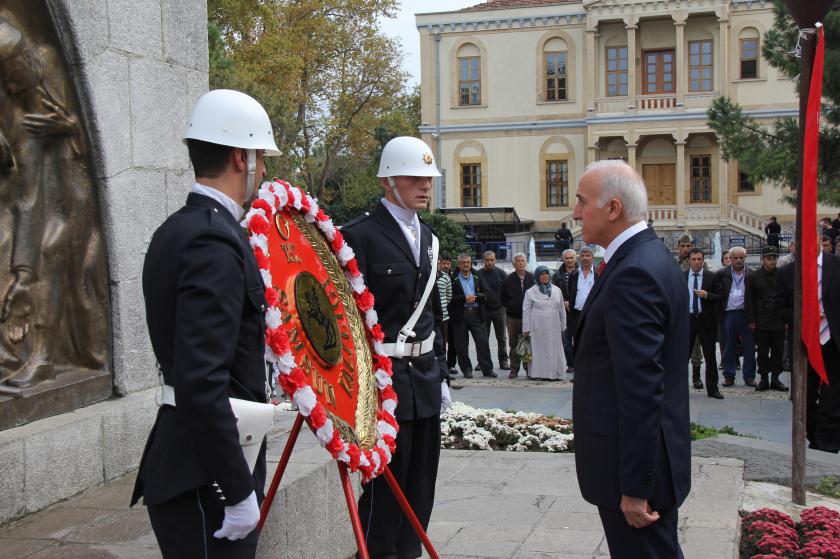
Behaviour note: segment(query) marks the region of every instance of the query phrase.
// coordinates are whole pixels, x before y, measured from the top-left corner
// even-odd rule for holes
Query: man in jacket
[[[254,557],[258,538],[256,529],[265,480],[265,442],[253,473],[249,469],[240,446],[236,420],[229,397],[266,403],[268,388],[264,359],[265,304],[264,285],[252,250],[239,224],[245,203],[249,203],[264,172],[263,156],[278,155],[269,118],[257,101],[241,92],[217,90],[204,94],[195,104],[185,138],[196,179],[185,205],[165,221],[153,235],[144,263],[143,284],[149,333],[164,385],[163,401],[142,458],[132,504],[142,495],[164,558],[199,557]]]
[[[737,246],[730,249],[729,254],[731,265],[716,272],[714,291],[722,296],[718,302],[718,315],[721,325],[722,364],[724,380],[723,386],[734,386],[735,375],[736,351],[740,339],[744,359],[742,373],[745,385],[755,388],[755,346],[753,333],[749,328],[746,318],[745,301],[748,280],[751,270],[745,266],[746,250],[742,247]]]
[[[774,297],[776,286],[778,249],[771,244],[762,248],[762,267],[749,275],[745,302],[747,326],[754,332],[757,349],[758,372],[760,380],[756,387],[756,391],[764,391],[770,388],[781,391],[789,390],[779,379],[782,372],[785,337],[785,322],[775,310]],[[772,380],[768,379],[772,373]]]
[[[512,260],[514,268],[513,272],[507,275],[501,287],[500,294],[500,300],[505,308],[511,370],[508,378],[517,378],[521,363],[521,359],[516,351],[516,347],[522,332],[523,303],[525,291],[535,284],[535,279],[531,273],[527,271],[527,259],[524,253],[519,252],[514,255]],[[528,366],[526,363],[523,368],[527,371]]]
[[[589,166],[579,182],[574,217],[582,220],[584,241],[606,247],[604,270],[590,293],[578,321],[575,347],[576,369],[573,403],[576,469],[582,496],[598,508],[612,559],[674,559],[683,557],[678,540],[678,508],[689,493],[691,477],[688,391],[685,367],[689,349],[688,300],[685,279],[665,246],[646,225],[647,197],[643,180],[628,164],[617,160],[601,160]]]
[[[453,294],[449,309],[450,319],[455,331],[455,341],[459,367],[465,378],[472,378],[472,364],[469,354],[469,336],[471,335],[475,345],[479,368],[484,376],[496,378],[497,374],[493,370],[487,334],[485,329],[486,315],[487,288],[481,278],[472,272],[472,258],[467,254],[460,254],[457,261],[459,272],[452,280]]]
[[[718,387],[718,374],[716,352],[717,324],[715,306],[720,296],[713,292],[714,274],[704,268],[704,252],[698,248],[694,248],[689,251],[689,268],[685,273],[688,287],[689,299],[689,346],[693,348],[698,339],[706,360],[706,367],[705,374],[707,395],[712,398],[723,399]],[[698,370],[694,382],[695,388],[703,388],[702,381],[698,387],[699,375]]]
[[[583,246],[580,250],[579,254],[580,268],[569,275],[568,294],[569,310],[567,316],[567,328],[571,333],[572,354],[574,358],[575,339],[577,324],[588,297],[597,282],[597,274],[593,267],[594,254],[590,246]]]
[[[486,289],[486,302],[485,307],[486,317],[484,325],[489,339],[491,328],[496,336],[499,368],[503,370],[510,369],[507,347],[505,315],[505,310],[500,299],[500,293],[501,285],[507,274],[501,269],[496,266],[496,254],[492,251],[486,251],[483,256],[484,265],[476,274],[481,277]]]
[[[388,142],[382,152],[378,174],[384,195],[373,212],[356,218],[342,227],[344,238],[354,251],[359,267],[375,300],[375,309],[385,336],[384,351],[392,358],[393,384],[399,402],[395,412],[399,427],[396,450],[389,467],[423,526],[427,526],[432,512],[440,449],[440,414],[442,402],[449,399],[445,369],[434,348],[435,338],[434,294],[423,302],[423,294],[429,282],[436,279],[436,263],[433,259],[433,233],[430,227],[419,219],[418,212],[427,207],[431,192],[431,178],[439,176],[431,150],[422,140],[411,137],[397,137]],[[371,559],[416,558],[421,556],[421,544],[385,480],[381,476],[364,485],[358,508]],[[415,334],[399,349],[397,343],[399,334],[417,308],[422,309],[411,329]],[[436,351],[443,351],[439,343]]]
[[[567,317],[569,316],[571,307],[569,299],[569,279],[572,273],[579,269],[577,262],[577,253],[571,248],[563,251],[562,255],[562,264],[552,276],[552,283],[561,289],[564,300],[565,309]],[[573,363],[572,340],[573,330],[567,319],[567,326],[562,335],[563,347],[567,365],[567,374],[574,374]]]

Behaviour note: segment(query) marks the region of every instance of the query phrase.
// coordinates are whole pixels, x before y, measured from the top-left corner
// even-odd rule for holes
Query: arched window
[[[740,79],[757,79],[759,76],[760,34],[757,29],[750,27],[742,30],[739,35]]]
[[[479,48],[475,45],[471,43],[466,43],[459,48],[457,54],[458,72],[459,94],[459,106],[481,105],[481,56]]]
[[[567,68],[568,70],[568,48],[566,43],[562,38],[554,37],[545,42],[543,50],[544,97],[545,101],[566,101],[569,97]]]

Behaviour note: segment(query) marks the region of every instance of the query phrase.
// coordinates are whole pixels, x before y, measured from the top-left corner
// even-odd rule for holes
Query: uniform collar
[[[608,262],[624,242],[638,233],[647,229],[647,223],[644,221],[640,221],[626,229],[621,233],[610,243],[606,249],[603,261]]]
[[[206,196],[220,203],[233,217],[238,223],[244,214],[244,209],[232,199],[217,189],[195,182],[191,189],[192,192]]]

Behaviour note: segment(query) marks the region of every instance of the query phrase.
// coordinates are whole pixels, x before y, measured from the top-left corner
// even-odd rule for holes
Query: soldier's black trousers
[[[762,330],[756,329],[754,335],[757,348],[757,366],[759,375],[765,377],[770,373],[777,377],[782,372],[784,348],[785,334],[785,330]]]

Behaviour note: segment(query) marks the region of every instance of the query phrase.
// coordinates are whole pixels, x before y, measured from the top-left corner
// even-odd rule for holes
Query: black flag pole
[[[807,380],[808,368],[807,356],[802,339],[802,266],[805,261],[813,256],[804,254],[800,248],[795,271],[794,322],[793,343],[792,392],[791,396],[793,405],[792,421],[792,499],[795,504],[805,505],[805,460]],[[799,182],[797,190],[796,233],[797,248],[802,246],[802,234],[816,235],[814,231],[802,231],[803,194],[802,175],[805,126],[811,77],[817,42],[817,35],[813,32],[816,23],[822,21],[835,0],[783,0],[803,34],[800,41],[801,53],[801,68],[799,90],[800,99],[799,110]]]

